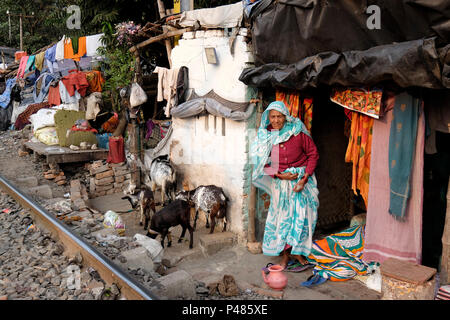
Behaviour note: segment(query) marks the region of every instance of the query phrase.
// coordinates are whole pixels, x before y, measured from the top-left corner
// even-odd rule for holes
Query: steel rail
[[[40,226],[51,232],[53,236],[62,242],[65,248],[66,254],[73,254],[80,252],[86,264],[95,268],[103,280],[109,284],[116,283],[120,289],[125,298],[129,300],[156,300],[158,297],[129,276],[115,264],[73,232],[55,217],[32,200],[9,181],[0,174],[0,187],[9,195],[24,207],[30,209],[35,223]]]

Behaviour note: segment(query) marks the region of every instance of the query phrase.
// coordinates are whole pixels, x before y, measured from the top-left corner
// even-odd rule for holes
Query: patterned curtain
[[[285,104],[289,111],[291,116],[298,118],[304,123],[310,133],[312,128],[313,110],[313,98],[305,96],[301,96],[299,92],[293,91],[286,91],[276,90],[276,101],[281,101]]]

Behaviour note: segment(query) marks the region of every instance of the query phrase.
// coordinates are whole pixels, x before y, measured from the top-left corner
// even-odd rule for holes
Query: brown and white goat
[[[190,200],[194,203],[196,212],[194,222],[194,231],[196,228],[196,224],[199,210],[204,211],[206,218],[206,228],[209,228],[209,218],[211,221],[211,226],[210,233],[214,232],[216,221],[216,219],[223,219],[223,231],[226,231],[227,218],[226,220],[227,203],[228,199],[224,193],[222,188],[212,185],[200,186],[193,190],[189,191],[184,191],[178,192],[176,199]]]
[[[142,226],[144,223],[144,230],[147,230],[149,221],[150,221],[152,216],[156,211],[154,197],[152,190],[145,186],[143,186],[138,194],[132,194],[122,197],[122,199],[127,199],[131,205],[134,210],[139,206],[139,218],[140,222],[138,223]]]
[[[191,202],[178,199],[170,203],[162,209],[155,213],[152,217],[150,224],[150,226],[147,231],[147,236],[155,239],[159,233],[161,236],[161,244],[164,248],[164,240],[167,235],[168,237],[168,247],[171,246],[172,241],[169,229],[178,225],[182,225],[182,233],[180,239],[177,241],[180,243],[184,237],[187,229],[190,233],[190,239],[189,248],[193,249],[193,232],[194,230],[190,224],[190,214]]]

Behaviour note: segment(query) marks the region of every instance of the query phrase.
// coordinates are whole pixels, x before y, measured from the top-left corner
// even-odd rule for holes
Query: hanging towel
[[[35,56],[35,67],[40,71],[42,71],[44,64],[45,52],[41,52]]]
[[[23,77],[25,73],[26,67],[29,57],[30,56],[22,56],[20,62],[18,71],[17,76],[17,78],[23,78]]]
[[[396,96],[393,114],[393,118],[390,130],[389,145],[389,163],[390,191],[390,205],[389,212],[397,218],[404,218],[406,209],[410,195],[410,185],[411,171],[415,149],[415,145],[417,133],[417,127],[419,116],[419,108],[421,101],[405,92]]]
[[[170,109],[178,104],[177,99],[177,94],[176,94],[178,75],[180,68],[169,69],[162,67],[156,67],[153,73],[158,73],[158,80],[157,101],[160,102],[166,99],[167,103],[165,110],[165,116],[170,118]]]
[[[390,185],[389,180],[389,151],[386,145],[388,141],[393,111],[389,110],[385,115],[382,120],[374,121],[373,132],[372,153],[368,207],[367,209],[366,230],[363,261],[376,261],[382,263],[390,256],[405,261],[420,264],[422,253],[423,188],[424,142],[425,123],[423,113],[421,113],[415,146],[414,162],[411,177],[411,195],[405,215],[405,221],[400,221],[389,214]],[[388,107],[394,105],[394,96],[386,101]]]
[[[83,57],[86,53],[86,37],[79,37],[78,42],[77,53],[74,53],[73,43],[72,39],[68,38],[64,41],[64,58],[67,59],[72,59],[75,61],[80,61],[81,57]]]
[[[25,73],[28,73],[34,70],[35,70],[35,55],[30,55],[32,56],[29,56],[25,69]]]
[[[86,37],[86,55],[89,56],[93,57],[98,56],[97,51],[98,48],[104,45],[101,44],[101,37],[105,34],[101,33],[103,34],[100,34],[89,36]]]
[[[363,198],[367,208],[368,205],[369,181],[371,156],[372,136],[374,119],[357,112],[353,112],[351,127],[351,133],[349,138],[349,142],[344,161],[353,163],[352,180],[352,189],[357,196],[357,189]]]
[[[55,60],[58,61],[63,60],[64,58],[64,50],[65,36],[63,36],[61,40],[56,44],[55,51]]]

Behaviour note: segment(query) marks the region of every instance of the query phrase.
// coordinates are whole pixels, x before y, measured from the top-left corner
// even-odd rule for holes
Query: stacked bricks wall
[[[97,161],[89,165],[89,196],[92,198],[116,193],[120,193],[129,186],[131,179],[131,174],[128,165],[124,162],[116,164],[109,164],[102,160]]]

